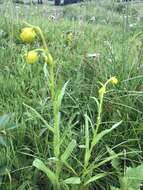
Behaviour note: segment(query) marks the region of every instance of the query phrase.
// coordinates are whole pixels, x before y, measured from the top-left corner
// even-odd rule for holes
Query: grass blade
[[[47,122],[36,110],[30,106],[24,103],[24,107],[25,106],[34,112],[38,117],[45,125],[50,131],[54,132],[53,128],[52,128]]]
[[[107,129],[103,131],[96,135],[95,141],[93,142],[94,146],[101,140],[103,136],[107,135],[109,133],[113,130],[117,128],[122,122],[121,120],[120,122],[119,122],[115,124],[109,129]]]
[[[68,178],[62,182],[66,183],[64,184],[72,184],[73,185],[82,183],[81,182],[81,181],[79,177],[71,177],[69,178]]]
[[[97,174],[97,175],[92,177],[87,181],[84,183],[85,186],[95,181],[96,181],[101,178],[105,177],[107,174],[108,173],[99,173],[101,174]]]
[[[61,160],[64,162],[68,161],[67,160],[71,155],[73,151],[73,150],[76,146],[76,141],[74,140],[73,139],[70,143],[61,157]]]

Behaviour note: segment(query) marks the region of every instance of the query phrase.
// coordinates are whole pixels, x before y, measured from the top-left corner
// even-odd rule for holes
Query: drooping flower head
[[[115,77],[111,77],[110,80],[111,84],[116,85],[118,83],[118,79]]]
[[[20,38],[21,38],[23,42],[30,43],[31,43],[35,40],[36,36],[36,34],[33,28],[29,27],[25,27],[24,29],[23,27],[21,34],[20,33]]]
[[[34,50],[30,51],[29,51],[26,56],[26,62],[30,64],[34,64],[35,63],[38,61],[38,53]]]

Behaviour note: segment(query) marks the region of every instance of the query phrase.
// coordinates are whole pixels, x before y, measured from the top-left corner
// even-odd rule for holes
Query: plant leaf
[[[80,184],[81,182],[80,178],[78,177],[71,177],[69,178],[65,179],[67,180],[62,181],[67,184],[74,184],[72,185],[76,184]]]
[[[85,186],[95,181],[96,181],[101,178],[105,177],[107,174],[108,173],[99,173],[101,174],[97,174],[97,175],[92,177],[87,181],[84,183]]]
[[[125,175],[122,179],[121,177],[121,189],[126,186],[127,187],[130,189],[136,190],[140,190],[141,184],[143,181],[143,164],[140,164],[140,165],[134,168],[128,167],[126,171]]]
[[[64,162],[64,164],[74,175],[78,175],[74,169],[66,162]]]
[[[65,93],[66,88],[69,81],[67,81],[62,88],[59,94],[58,93],[57,102],[58,108],[60,108],[63,97]]]
[[[45,125],[50,131],[54,132],[54,130],[47,122],[35,109],[28,105],[24,103],[24,107],[25,106],[34,112],[38,117]]]
[[[85,156],[84,160],[85,168],[87,166],[90,155],[89,148],[89,127],[87,115],[85,115]]]
[[[120,172],[122,170],[119,157],[117,155],[110,147],[106,146],[108,147],[106,147],[108,152],[110,155],[111,156],[112,156],[116,155],[116,157],[115,158],[111,160],[112,167],[118,172]]]
[[[95,146],[102,138],[102,137],[109,133],[116,128],[123,122],[121,121],[115,124],[109,129],[107,129],[97,134],[97,135],[94,142],[93,143]]]
[[[48,177],[52,184],[56,184],[57,180],[56,175],[44,164],[41,160],[37,159],[35,159],[33,163],[33,167],[34,166],[38,169],[44,172]]]
[[[63,154],[62,153],[61,160],[64,162],[68,161],[67,160],[71,155],[73,151],[76,146],[76,140],[72,140],[68,146]]]

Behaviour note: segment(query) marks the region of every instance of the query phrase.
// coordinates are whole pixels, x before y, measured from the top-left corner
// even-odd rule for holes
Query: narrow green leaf
[[[90,165],[90,168],[85,172],[86,176],[88,173],[93,171],[93,169],[99,168],[101,166],[115,158],[123,155],[123,153],[118,153],[118,154],[111,156],[110,156],[106,158],[100,162],[96,164],[94,163]]]
[[[97,174],[97,175],[92,177],[87,181],[86,181],[84,185],[86,186],[87,185],[91,183],[100,179],[101,178],[105,177],[107,174],[108,173],[99,173],[101,174]]]
[[[57,100],[57,104],[59,108],[61,105],[62,100],[65,93],[66,88],[69,81],[67,81],[62,88],[59,94]]]
[[[89,127],[87,115],[85,115],[85,156],[84,160],[85,168],[87,166],[90,155],[89,148]]]
[[[71,177],[69,178],[68,178],[62,182],[66,183],[64,184],[72,184],[73,185],[82,183],[81,182],[81,181],[79,177]]]
[[[62,153],[61,160],[64,162],[68,161],[67,160],[71,155],[73,151],[76,146],[76,140],[72,140],[68,146],[63,154]]]
[[[103,131],[98,134],[97,135],[93,143],[95,146],[102,138],[102,137],[109,133],[113,130],[117,128],[122,122],[121,120],[120,122],[119,122],[115,124],[109,129],[107,129]]]
[[[77,176],[78,175],[74,169],[66,162],[64,162],[64,164],[73,174]]]
[[[56,184],[57,183],[57,179],[55,174],[40,160],[39,159],[35,159],[33,163],[33,166],[42,171],[47,175],[52,184]]]
[[[99,102],[97,98],[95,97],[91,97],[96,103],[97,104],[97,108],[99,108]]]
[[[118,156],[116,157],[115,158],[111,160],[112,167],[118,172],[120,172],[122,168],[121,167],[120,161]],[[107,146],[108,147],[106,147],[108,152],[110,155],[111,156],[117,155],[111,148]]]
[[[54,132],[54,130],[47,122],[35,109],[28,105],[24,103],[25,106],[31,110],[37,115],[40,120],[41,118],[41,120],[50,131]]]

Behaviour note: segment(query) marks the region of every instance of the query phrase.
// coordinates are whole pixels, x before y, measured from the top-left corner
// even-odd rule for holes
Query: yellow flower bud
[[[118,79],[115,77],[111,77],[110,82],[114,85],[116,85],[118,83]]]
[[[105,94],[106,92],[106,88],[107,87],[103,86],[98,90],[100,91],[98,91],[100,96]]]
[[[34,50],[30,51],[27,53],[27,55],[26,59],[27,63],[32,64],[36,63],[38,60],[38,55],[36,51]]]
[[[54,63],[52,55],[49,53],[48,54],[45,58],[45,62],[50,65],[52,65]]]
[[[25,27],[24,29],[23,27],[21,34],[20,33],[20,38],[21,38],[23,42],[30,43],[34,41],[36,37],[36,34],[34,30],[32,29],[34,28],[29,27]]]

